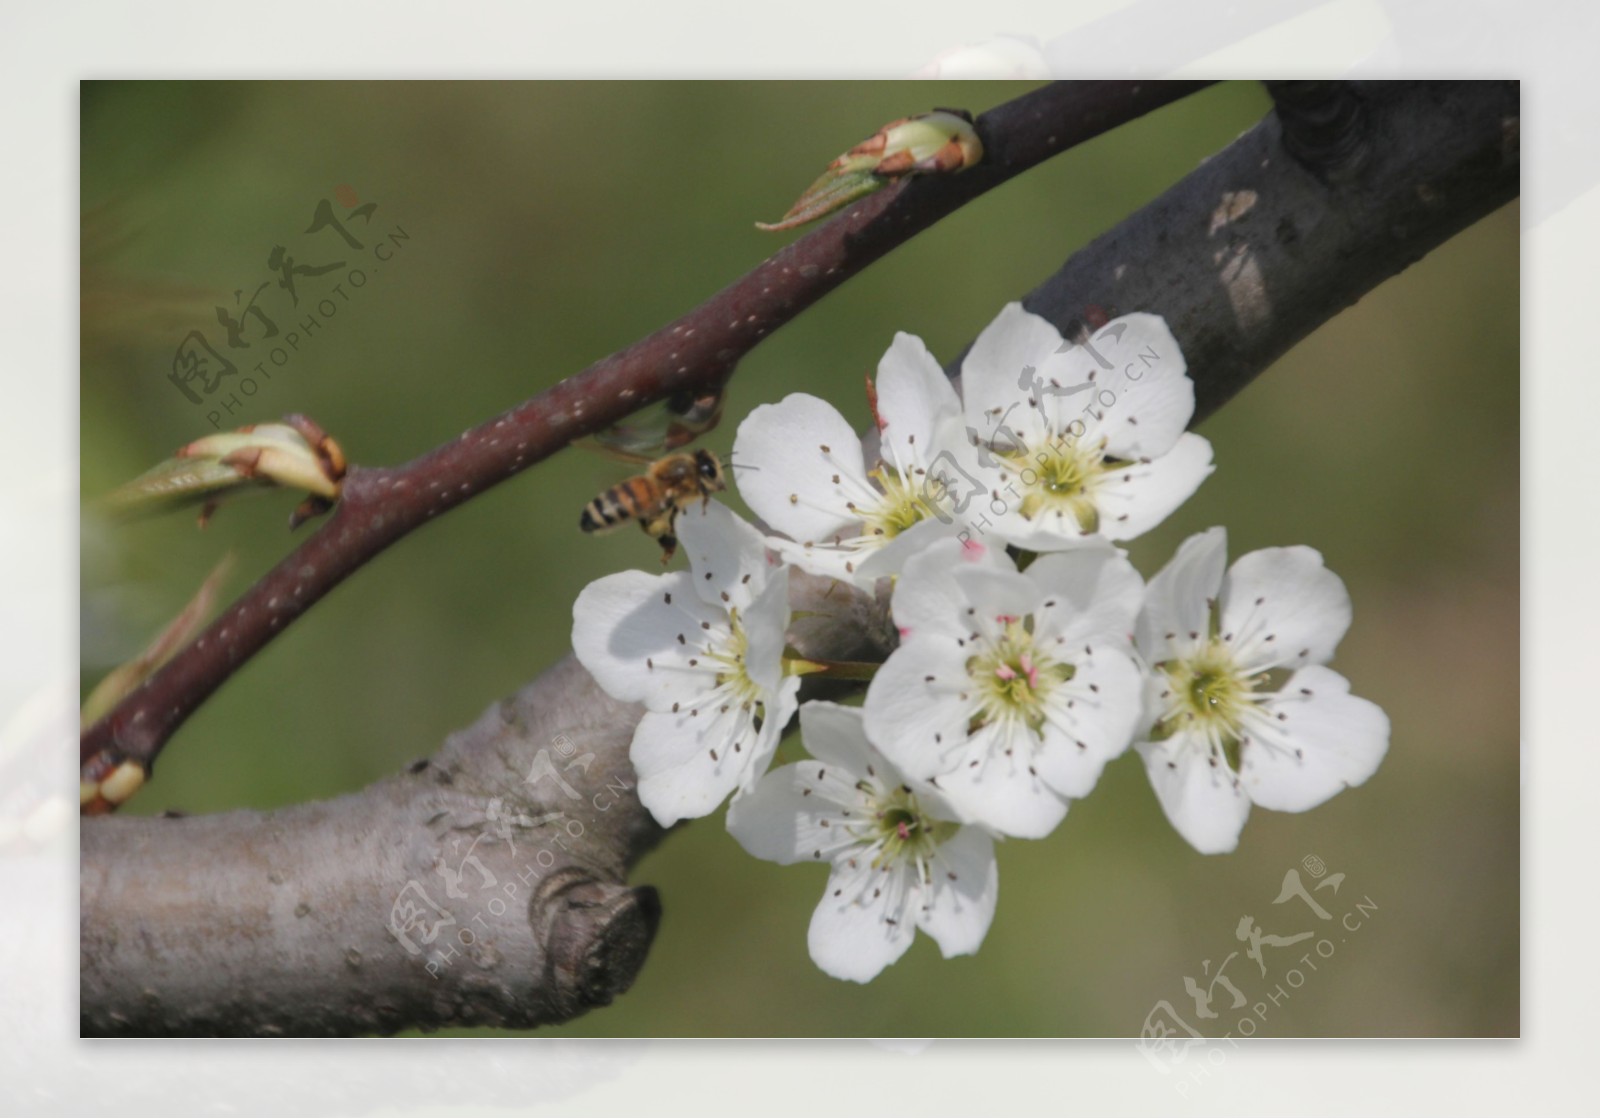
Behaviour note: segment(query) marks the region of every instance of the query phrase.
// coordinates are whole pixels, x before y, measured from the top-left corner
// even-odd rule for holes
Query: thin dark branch
[[[986,150],[980,165],[954,177],[913,179],[889,186],[784,249],[671,325],[404,466],[382,469],[350,468],[336,511],[315,534],[261,579],[139,689],[81,736],[80,755],[87,780],[96,780],[124,757],[148,767],[175,730],[229,676],[347,576],[406,534],[563,448],[672,393],[721,386],[752,347],[852,276],[959,207],[1043,160],[1206,86],[1205,82],[1101,82],[1057,82],[984,113],[975,123]]]
[[[138,818],[86,820],[82,832],[82,1020],[85,1033],[343,1033],[450,1024],[532,1025],[567,1018],[621,990],[639,966],[656,916],[652,897],[624,887],[627,870],[662,834],[633,795],[626,751],[640,709],[607,698],[570,658],[456,736],[427,765],[337,801],[263,814],[242,812],[192,820]],[[1202,415],[1221,405],[1297,340],[1458,231],[1517,195],[1519,94],[1515,83],[1394,83],[1361,88],[1373,158],[1355,179],[1333,190],[1283,153],[1277,119],[1269,117],[1151,204],[1080,252],[1024,302],[1066,328],[1088,308],[1157,311],[1171,324],[1190,363]],[[610,775],[617,799],[574,806],[586,837],[518,886],[517,905],[494,913],[482,888],[444,902],[453,936],[486,914],[475,954],[428,972],[429,953],[410,954],[389,929],[399,893],[416,880],[440,896],[441,867],[455,869],[475,841],[501,891],[527,868],[502,852],[494,822],[509,814],[535,820],[572,802],[551,784],[523,779],[560,738],[595,755],[585,792]],[[821,659],[874,659],[893,638],[880,604],[830,583],[796,576],[793,605],[808,615],[791,633],[803,654]],[[522,851],[547,846],[557,833],[545,822],[515,825]]]

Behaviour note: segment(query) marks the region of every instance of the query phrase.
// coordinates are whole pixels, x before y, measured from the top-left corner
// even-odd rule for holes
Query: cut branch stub
[[[653,886],[629,887],[600,881],[581,869],[572,868],[546,879],[534,897],[531,916],[547,947],[547,974],[558,1021],[607,1004],[631,986],[647,955],[662,916],[659,897]]]
[[[1361,98],[1348,81],[1269,81],[1264,84],[1273,97],[1286,151],[1325,183],[1351,178],[1360,171],[1371,153],[1371,137]]]

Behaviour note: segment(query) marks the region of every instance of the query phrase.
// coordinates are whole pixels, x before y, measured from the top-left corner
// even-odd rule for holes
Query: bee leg
[[[677,546],[677,540],[674,533],[675,523],[674,511],[670,510],[647,521],[641,521],[641,529],[656,541],[663,549],[662,564],[666,565],[675,553]]]
[[[665,533],[656,538],[662,549],[662,565],[666,566],[675,554],[677,547],[677,538],[670,533]]]

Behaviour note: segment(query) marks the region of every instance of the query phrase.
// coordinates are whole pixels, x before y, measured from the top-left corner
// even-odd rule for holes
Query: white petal
[[[809,701],[800,710],[802,740],[814,759],[803,764],[803,772],[814,788],[813,795],[825,802],[855,810],[864,795],[857,786],[864,780],[881,790],[905,786],[916,796],[924,811],[938,820],[953,820],[957,818],[936,789],[907,774],[869,740],[864,727],[864,709],[822,701]]]
[[[883,457],[907,471],[915,464],[926,462],[934,455],[933,439],[936,427],[943,418],[959,415],[960,400],[952,384],[920,338],[900,331],[879,363],[877,385],[879,418],[886,424],[881,433]]]
[[[1068,805],[1040,777],[1030,771],[1035,752],[1032,736],[1020,733],[1014,742],[1001,742],[1001,732],[992,727],[979,730],[970,741],[970,747],[953,768],[938,775],[936,785],[949,804],[959,813],[963,822],[981,824],[1007,835],[1039,839],[1053,831],[1067,813]],[[1009,744],[1012,752],[1008,757],[1004,751]]]
[[[960,697],[969,684],[965,666],[970,652],[948,639],[930,636],[909,641],[893,652],[870,683],[864,705],[865,731],[872,743],[906,775],[923,781],[949,768],[955,750],[966,741],[971,702]]]
[[[639,798],[663,826],[709,814],[735,789],[752,789],[769,766],[786,722],[795,709],[799,679],[787,677],[777,693],[764,698],[765,716],[759,728],[755,724],[756,710],[733,703],[725,690],[706,693],[672,711],[649,713],[641,720],[630,746],[630,759],[639,778]]]
[[[719,502],[713,501],[681,512],[677,521],[677,535],[686,553],[695,591],[704,601],[725,610],[730,606],[741,609],[764,590],[776,566],[768,563],[766,542],[762,534]]]
[[[749,792],[760,777],[767,772],[785,729],[798,708],[799,677],[792,676],[784,678],[775,692],[768,695],[763,704],[763,724],[754,741],[750,759],[741,778],[739,787],[742,792]]]
[[[963,565],[956,568],[954,575],[968,605],[960,613],[960,620],[969,630],[997,640],[1003,632],[1006,619],[1015,619],[1029,616],[1039,606],[1041,595],[1038,586],[1023,574],[996,566],[982,565]]]
[[[1234,850],[1252,802],[1237,785],[1233,774],[1223,763],[1213,765],[1203,747],[1191,743],[1186,734],[1181,732],[1162,743],[1137,743],[1135,747],[1143,758],[1151,785],[1167,817],[1177,831],[1202,854],[1225,853]]]
[[[1144,595],[1143,579],[1122,552],[1103,543],[1060,553],[1039,556],[1024,574],[1040,588],[1041,605],[1034,613],[1034,639],[1044,646],[1058,638],[1063,646],[1078,650],[1083,646],[1110,642],[1121,648],[1131,648],[1133,632]]]
[[[962,387],[967,423],[986,439],[993,432],[994,418],[1013,406],[1020,406],[1012,413],[1011,426],[1016,427],[1016,419],[1025,414],[1036,418],[1039,414],[1031,399],[1028,386],[1033,377],[1028,368],[1036,369],[1062,346],[1062,336],[1050,322],[1013,302],[1006,305],[995,319],[983,330],[962,362]]]
[[[1034,433],[1010,430],[1010,421],[1006,421],[1004,433],[993,429],[1001,420],[997,411],[991,418],[995,423],[981,428],[968,426],[960,416],[947,417],[937,425],[934,435],[935,453],[927,456],[924,466],[927,474],[921,475],[924,494],[948,518],[966,525],[978,523],[992,512],[993,493],[1003,491],[1018,467],[1002,453],[1006,451],[1025,451],[1031,440],[1044,438],[1043,419],[1037,412],[1032,412]],[[993,450],[984,440],[991,437],[1000,445]],[[1011,419],[1018,419],[1014,410]]]
[[[857,842],[842,828],[837,826],[839,803],[818,791],[838,783],[819,782],[816,778],[817,765],[808,762],[781,768],[765,775],[751,792],[733,800],[726,817],[727,829],[750,854],[783,865],[828,858]]]
[[[1351,623],[1351,601],[1343,582],[1323,565],[1322,555],[1310,547],[1260,549],[1241,557],[1230,567],[1221,592],[1221,627],[1240,664],[1252,669],[1257,666],[1321,664],[1329,660]]]
[[[1147,462],[1130,462],[1104,479],[1095,490],[1095,501],[1100,519],[1100,531],[1111,540],[1133,539],[1155,527],[1186,501],[1214,470],[1212,447],[1206,439],[1192,432],[1180,436],[1168,452]]]
[[[767,544],[781,557],[781,561],[808,573],[858,585],[865,585],[857,578],[856,571],[865,557],[874,554],[870,549],[836,544],[831,537],[799,543],[782,537],[770,537]],[[861,531],[861,525],[851,525],[839,533],[848,541]]]
[[[1007,495],[1005,511],[996,513],[991,505],[987,510],[991,523],[986,530],[1006,543],[1027,551],[1050,552],[1074,549],[1082,546],[1104,544],[1104,538],[1094,533],[1085,533],[1076,518],[1068,511],[1055,507],[1045,507],[1028,518],[1021,513],[1021,501]]]
[[[953,519],[948,523],[932,520],[920,521],[892,538],[878,537],[861,544],[855,540],[855,535],[866,531],[862,525],[853,525],[842,532],[843,543],[835,543],[832,539],[804,544],[773,537],[767,543],[787,562],[809,573],[836,579],[867,590],[873,589],[880,578],[898,576],[907,560],[925,551],[935,541],[955,537],[964,527]]]
[[[1143,675],[1142,714],[1135,740],[1145,737],[1158,721],[1164,717],[1171,705],[1171,681],[1165,671],[1147,667]]]
[[[853,776],[850,783],[866,775],[867,768],[879,759],[876,750],[871,746],[863,723],[864,713],[860,707],[850,707],[827,701],[812,701],[801,706],[800,725],[802,740],[806,750],[818,761],[837,768]]]
[[[998,871],[991,837],[977,827],[964,827],[940,847],[938,857],[930,868],[933,878],[931,886],[925,888],[924,907],[917,916],[917,924],[937,942],[944,958],[975,953],[981,944],[992,921],[998,894]]]
[[[1218,596],[1226,565],[1226,534],[1223,528],[1215,527],[1186,540],[1167,564],[1148,584],[1136,631],[1136,644],[1146,661],[1153,664],[1169,659],[1189,648],[1194,641],[1205,639],[1209,632],[1209,600]]]
[[[968,603],[963,589],[956,579],[956,571],[967,566],[979,566],[994,570],[1014,572],[1015,567],[1002,548],[949,539],[932,542],[923,553],[907,560],[893,595],[891,611],[904,636],[940,634],[951,638],[964,637],[970,630],[962,621]]]
[[[1140,312],[1115,319],[1093,335],[1087,347],[1075,347],[1068,352],[1082,375],[1066,384],[1083,383],[1093,374],[1093,405],[1098,418],[1085,437],[1107,439],[1107,453],[1122,458],[1156,457],[1167,453],[1187,427],[1194,410],[1194,387],[1178,344],[1161,316]]]
[[[1241,750],[1241,779],[1251,800],[1265,808],[1291,812],[1303,811],[1322,803],[1345,788],[1362,784],[1376,771],[1388,748],[1390,725],[1387,715],[1375,703],[1349,694],[1349,683],[1336,672],[1321,666],[1310,666],[1295,672],[1279,694],[1262,703],[1268,717],[1250,728],[1251,740]]]
[[[574,603],[573,649],[579,660],[608,694],[628,702],[642,702],[658,710],[697,695],[711,686],[711,670],[697,671],[686,662],[703,654],[707,638],[702,622],[723,634],[727,628],[727,614],[700,601],[694,594],[688,571],[652,576],[640,571],[622,571],[589,584]]]
[[[828,403],[810,394],[795,393],[775,405],[763,405],[754,409],[739,426],[732,455],[740,494],[754,512],[772,528],[798,541],[821,540],[860,520],[847,506],[847,502],[864,503],[874,490],[866,478],[859,439],[846,420]]]
[[[787,628],[789,621],[788,572],[785,567],[769,578],[761,592],[739,616],[746,636],[745,670],[750,679],[766,692],[776,691],[782,678],[782,658],[787,639]]]
[[[803,743],[815,760],[806,763],[806,773],[816,787],[815,795],[852,809],[863,795],[857,787],[863,779],[880,791],[903,786],[913,792],[925,813],[941,821],[959,819],[935,787],[907,773],[869,739],[864,708],[846,706],[826,701],[809,701],[799,711]]]
[[[1144,675],[1129,657],[1107,646],[1078,662],[1074,678],[1059,687],[1059,699],[1054,692],[1043,735],[1043,744],[1034,759],[1034,768],[1050,787],[1061,796],[1077,799],[1090,793],[1106,763],[1126,751],[1142,719]],[[1067,696],[1073,701],[1069,709],[1064,702]]]
[[[813,915],[807,938],[813,961],[832,977],[864,983],[870,980],[905,953],[913,938],[916,926],[912,915],[891,905],[909,897],[904,887],[889,883],[891,876],[905,871],[876,871],[863,859],[855,869],[844,863],[837,864],[828,880],[826,892]]]
[[[925,552],[937,541],[953,538],[964,529],[961,523],[952,519],[948,523],[934,519],[921,521],[900,533],[880,547],[861,555],[854,564],[854,571],[846,571],[842,577],[863,588],[871,588],[878,578],[901,575],[907,562],[914,557]]]
[[[692,717],[686,708],[677,713],[653,712],[646,714],[636,730],[629,754],[637,775],[640,800],[665,828],[681,819],[702,817],[713,811],[742,781],[756,740],[752,737],[735,752],[729,717],[714,717],[702,711]]]

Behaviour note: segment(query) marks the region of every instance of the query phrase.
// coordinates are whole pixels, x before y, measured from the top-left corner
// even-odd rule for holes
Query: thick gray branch
[[[475,1024],[527,1027],[568,1019],[626,989],[643,960],[659,913],[653,891],[624,886],[627,870],[661,835],[633,794],[627,748],[639,710],[605,698],[580,666],[568,658],[450,740],[431,763],[338,800],[266,813],[240,812],[195,819],[86,819],[82,831],[82,1024],[85,1033],[346,1033]],[[1188,357],[1202,416],[1217,408],[1283,352],[1362,295],[1518,193],[1518,105],[1516,83],[1371,83],[1339,91],[1291,156],[1271,116],[1148,206],[1074,256],[1023,301],[1070,333],[1093,312],[1155,311],[1166,317]],[[794,635],[805,653],[840,660],[881,658],[892,636],[879,603],[798,578],[796,609],[821,612]]]
[[[638,802],[627,751],[642,708],[613,701],[570,656],[446,741],[436,756],[350,796],[265,813],[248,811],[174,819],[109,816],[85,819],[81,831],[81,1029],[85,1035],[269,1034],[336,1035],[475,1025],[526,1028],[559,1022],[606,1003],[630,985],[646,955],[660,911],[654,890],[624,885],[629,868],[664,834]],[[831,659],[882,660],[894,633],[881,606],[868,596],[797,573],[791,582],[793,607],[809,615],[793,635],[802,652]]]
[[[1343,309],[1480,218],[1516,197],[1519,189],[1519,88],[1517,82],[1374,82],[1349,84],[1364,134],[1358,139],[1339,133],[1336,150],[1362,152],[1358,167],[1324,184],[1322,166],[1307,170],[1284,146],[1278,116],[1270,115],[1162,196],[1069,259],[1063,268],[1024,299],[1025,307],[1056,322],[1067,335],[1092,305],[1111,314],[1146,310],[1164,315],[1180,344],[1197,387],[1197,421],[1217,409],[1283,353]]]
[[[611,701],[570,657],[448,739],[435,758],[351,796],[274,811],[172,819],[105,817],[82,827],[82,1028],[85,1033],[347,1034],[471,1024],[527,1027],[565,1020],[626,990],[643,961],[660,911],[653,890],[622,886],[628,866],[662,834],[634,797],[627,750],[639,709]]]

